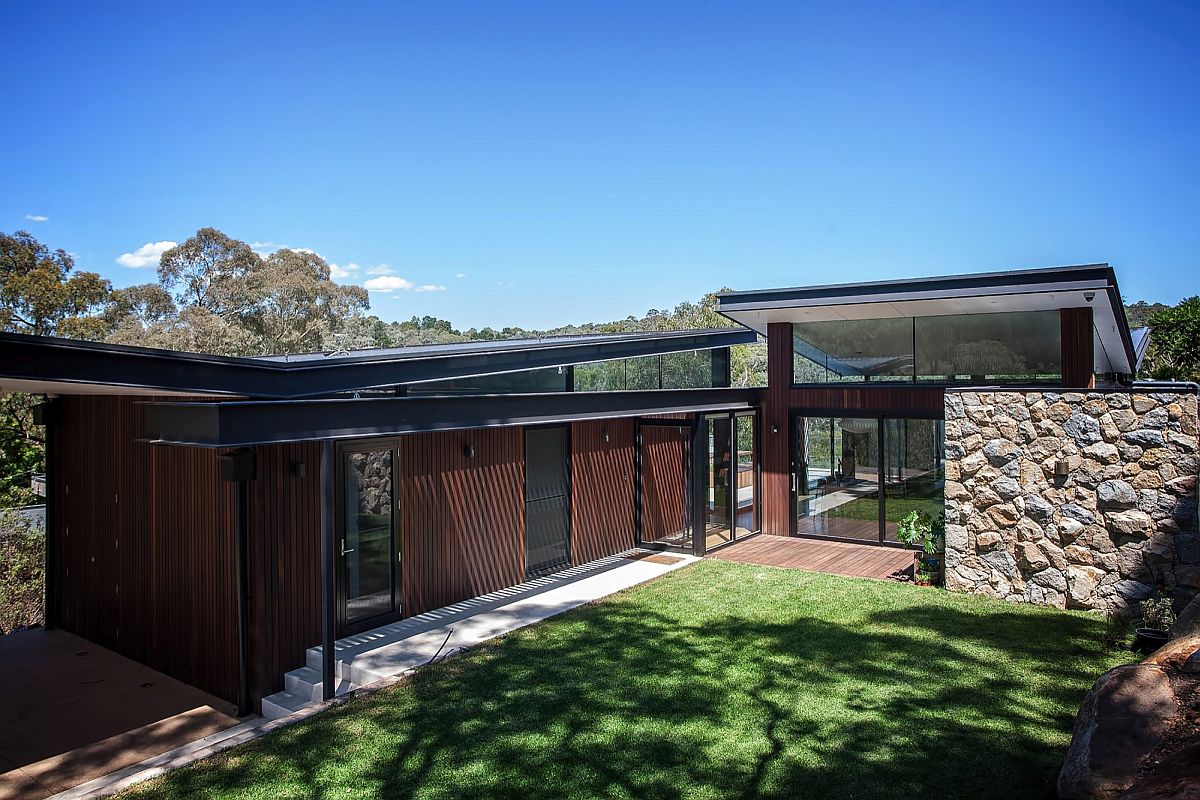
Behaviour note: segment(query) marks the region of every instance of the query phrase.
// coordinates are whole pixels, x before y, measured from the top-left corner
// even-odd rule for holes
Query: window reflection
[[[796,384],[894,381],[943,383],[1055,382],[1061,382],[1061,332],[1058,311],[1038,311],[859,320],[838,320],[793,324],[793,379]]]

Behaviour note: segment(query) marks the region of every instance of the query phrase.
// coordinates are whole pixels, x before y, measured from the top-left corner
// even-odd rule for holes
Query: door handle
[[[346,549],[345,542],[345,538],[342,538],[341,543],[341,555],[344,556],[350,553],[355,552],[355,548]]]

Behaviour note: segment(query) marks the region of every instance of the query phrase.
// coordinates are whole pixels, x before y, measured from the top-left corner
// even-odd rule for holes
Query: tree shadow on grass
[[[873,586],[861,602],[862,614],[827,613],[820,605],[767,604],[747,593],[772,589],[746,582],[714,602],[710,586],[689,584],[686,570],[678,577],[557,618],[422,670],[405,686],[348,704],[209,763],[171,774],[146,791],[160,796],[306,796],[408,798],[504,797],[719,798],[782,797],[887,798],[905,795],[984,798],[1053,797],[1053,781],[1081,695],[1107,663],[1099,648],[1098,621],[1079,615],[1005,607],[935,593],[902,595],[904,602],[874,609]]]

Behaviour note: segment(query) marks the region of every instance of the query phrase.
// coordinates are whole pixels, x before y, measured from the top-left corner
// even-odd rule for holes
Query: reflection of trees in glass
[[[918,374],[923,377],[943,377],[973,375],[1020,378],[1061,374],[1061,330],[1058,311],[1018,312],[916,318],[915,323],[916,351]]]
[[[625,389],[625,375],[626,367],[624,359],[586,364],[581,364],[574,367],[574,375],[575,391],[585,392],[600,391],[616,391]]]
[[[736,420],[736,440],[740,466],[752,465],[754,458],[754,418],[750,416],[738,416]]]
[[[713,386],[713,351],[701,350],[579,365],[575,366],[575,391],[597,391],[705,388]]]
[[[896,319],[842,320],[794,324],[794,383],[855,382],[870,380],[911,380],[915,374],[919,379],[948,381],[978,375],[996,379],[1053,379],[1061,375],[1061,329],[1057,311],[1040,311],[938,316]]]

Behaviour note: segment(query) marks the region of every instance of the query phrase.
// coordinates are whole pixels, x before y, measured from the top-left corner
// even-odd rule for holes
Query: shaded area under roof
[[[670,353],[721,348],[757,341],[755,332],[742,327],[624,334],[609,334],[465,343],[266,358],[228,357],[0,332],[0,390],[51,393],[110,393],[158,395],[204,395],[283,399],[325,396],[341,392]]]

